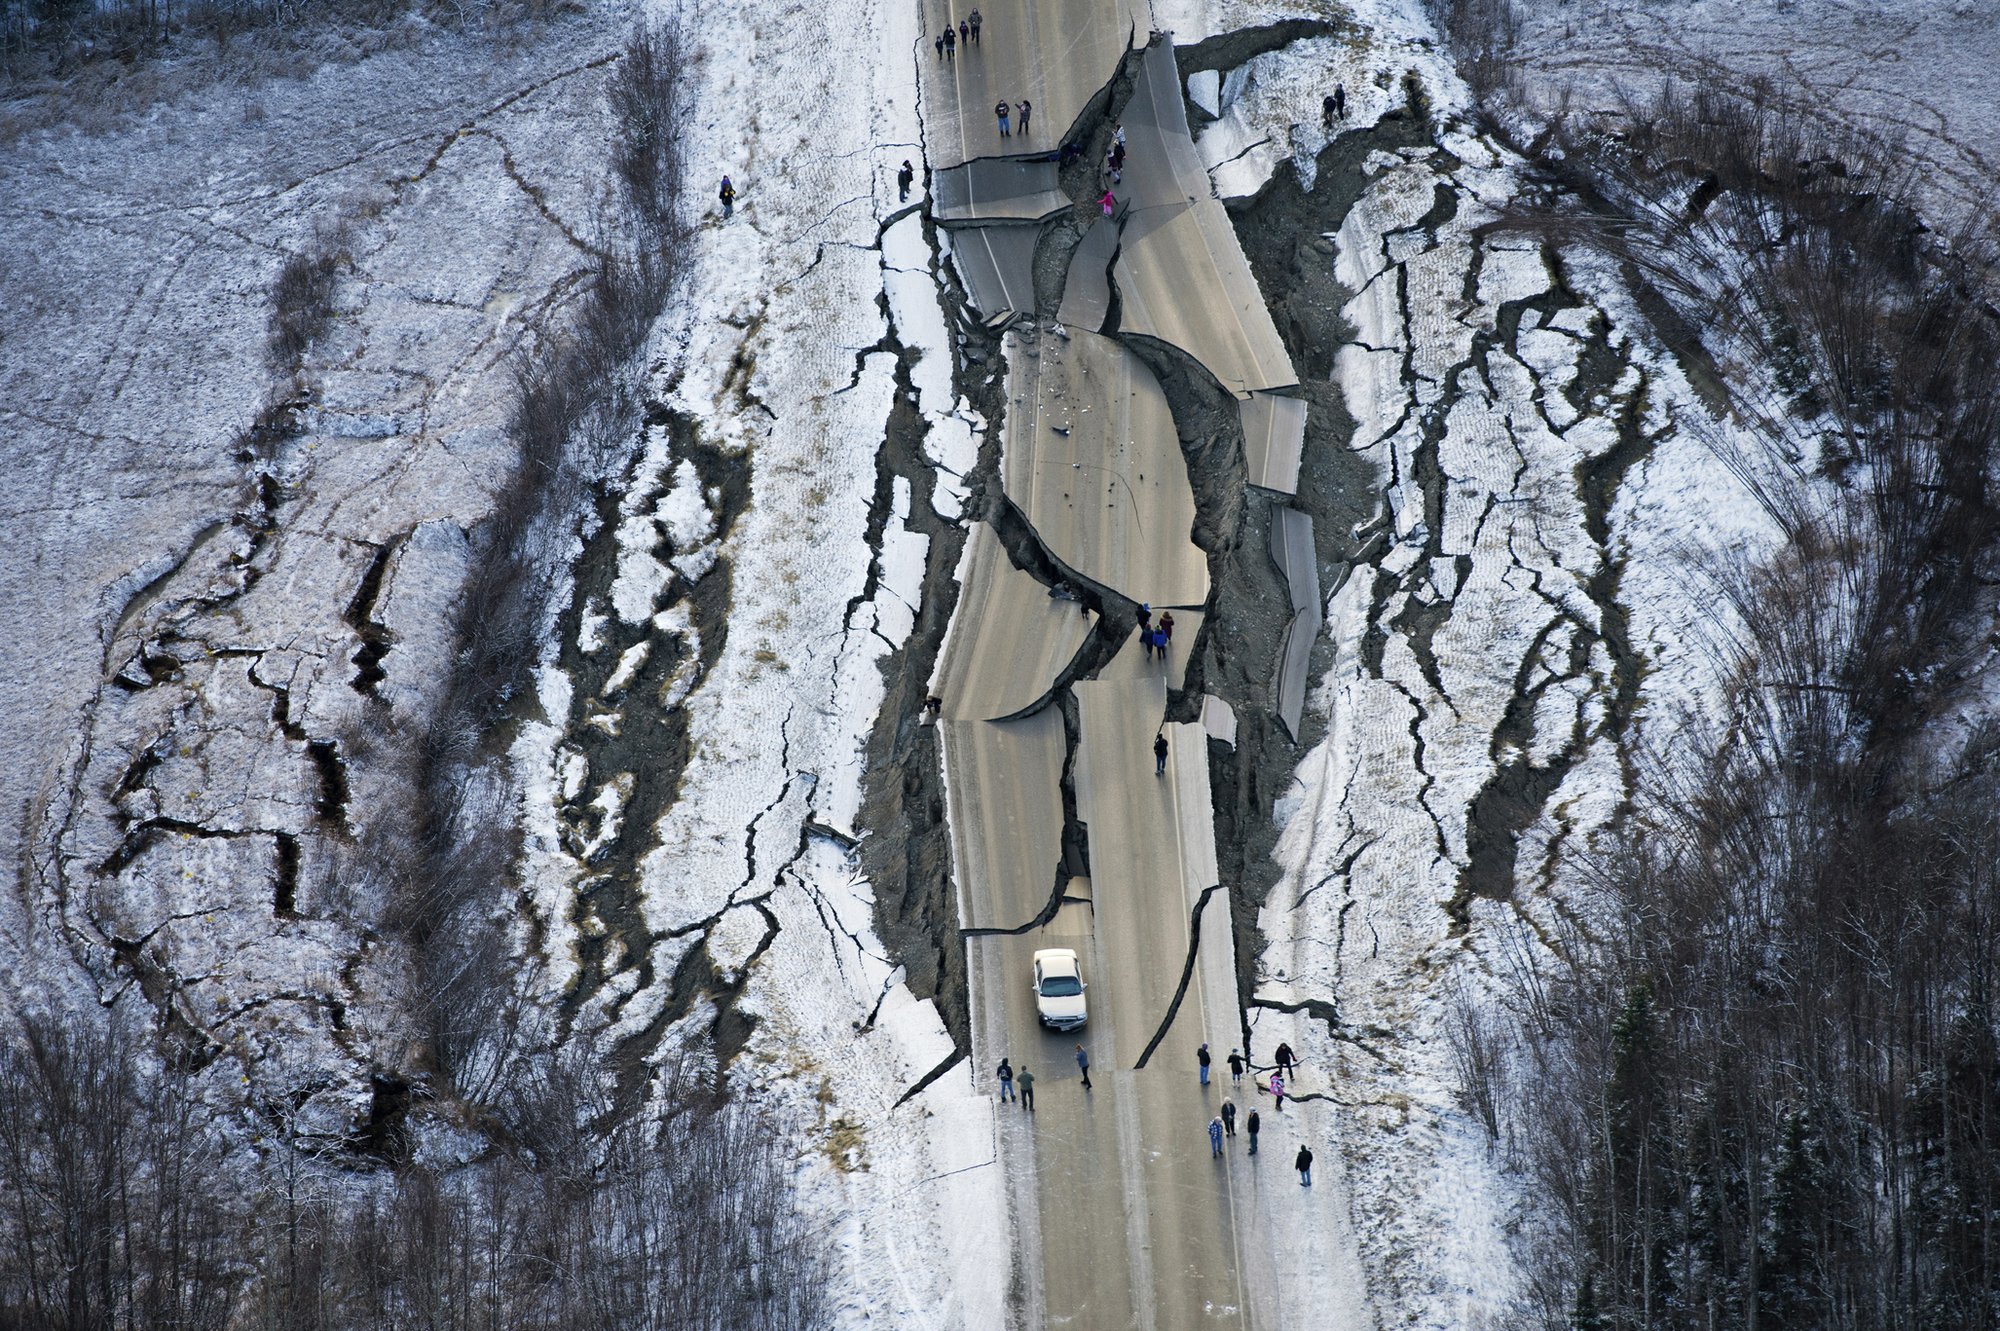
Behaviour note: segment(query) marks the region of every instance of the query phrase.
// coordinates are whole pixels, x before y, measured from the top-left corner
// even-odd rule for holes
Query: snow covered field
[[[1898,148],[1908,161],[1912,181],[1931,199],[1941,225],[1950,226],[1966,215],[1988,214],[2000,166],[1992,147],[2000,133],[2000,3],[1990,0],[1756,0],[1749,3],[1691,0],[1659,5],[1560,0],[1518,0],[1523,21],[1516,58],[1529,75],[1525,88],[1534,102],[1547,108],[1567,95],[1582,109],[1617,109],[1626,92],[1643,99],[1668,78],[1687,83],[1704,76],[1767,99],[1801,117],[1862,131]]]
[[[342,849],[378,815],[365,784],[348,791],[340,769],[353,744],[396,742],[358,728],[365,699],[381,699],[396,729],[421,719],[438,677],[469,524],[482,515],[510,455],[500,431],[513,396],[507,353],[570,301],[599,206],[600,168],[573,143],[602,125],[601,78],[625,31],[609,17],[568,22],[511,51],[466,34],[253,87],[201,84],[107,128],[37,130],[0,153],[0,224],[7,232],[0,304],[0,409],[11,456],[0,597],[6,616],[0,805],[25,888],[0,907],[10,1000],[40,1010],[122,993],[131,975],[113,953],[144,948],[146,981],[269,1086],[328,1085],[333,1119],[356,1109],[370,1061],[397,1065],[359,931],[333,870]],[[265,347],[273,281],[282,262],[339,229],[332,329],[299,366],[272,365]]]

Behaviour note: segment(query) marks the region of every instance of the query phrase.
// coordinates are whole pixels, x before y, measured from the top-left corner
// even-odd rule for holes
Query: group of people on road
[[[939,59],[954,60],[960,45],[969,48],[978,44],[983,20],[979,10],[975,8],[954,27],[947,23],[938,37],[933,41]]]
[[[1017,1073],[1008,1057],[1002,1057],[996,1070],[1000,1102],[1017,1102],[1024,1112],[1034,1112],[1034,1074],[1024,1065]],[[1225,1099],[1207,1126],[1212,1158],[1223,1156],[1225,1140],[1236,1137],[1239,1111],[1232,1099]],[[1280,1043],[1275,1052],[1275,1062],[1269,1083],[1275,1102],[1274,1109],[1282,1113],[1283,1077],[1294,1074],[1295,1057],[1288,1043]],[[1258,1155],[1261,1116],[1254,1105],[1249,1109],[1244,1123],[1249,1155]],[[1239,1086],[1246,1068],[1254,1071],[1243,1052],[1232,1048],[1226,1061],[1233,1086]],[[1201,1043],[1195,1053],[1200,1086],[1210,1086],[1212,1061],[1209,1044]],[[1089,1053],[1083,1044],[1076,1043],[1074,1056],[1080,1072],[1082,1090],[1092,1091]],[[1312,1151],[1302,1143],[1293,1166],[1300,1172],[1302,1186],[1311,1186]]]
[[[1224,1138],[1234,1138],[1237,1110],[1232,1100],[1225,1099],[1218,1112],[1207,1124],[1212,1158],[1222,1156]],[[1280,1043],[1275,1052],[1275,1062],[1268,1084],[1274,1099],[1274,1112],[1283,1112],[1284,1077],[1293,1075],[1296,1057],[1288,1043]],[[1226,1061],[1231,1075],[1231,1086],[1240,1086],[1244,1071],[1252,1066],[1240,1050],[1232,1049]],[[1200,1085],[1205,1088],[1210,1084],[1212,1058],[1208,1044],[1204,1043],[1197,1048],[1196,1059]],[[1248,1113],[1245,1125],[1250,1155],[1257,1155],[1261,1116],[1254,1107]],[[1313,1157],[1309,1147],[1302,1144],[1294,1166],[1300,1172],[1302,1186],[1311,1186],[1310,1171]]]
[[[1013,108],[1018,117],[1017,134],[1024,137],[1029,133],[1032,111],[1032,103],[1024,99]],[[1004,98],[996,103],[995,111],[1000,137],[1010,137],[1010,105]]]
[[[996,1075],[999,1083],[1001,1103],[1017,1100],[1023,1111],[1032,1112],[1034,1108],[1034,1074],[1024,1065],[1018,1074],[1012,1069],[1009,1058],[1003,1057],[998,1066]],[[1018,1083],[1018,1098],[1015,1092]]]
[[[1174,621],[1171,611],[1164,612],[1157,623],[1153,622],[1152,613],[1149,605],[1142,605],[1139,614],[1139,632],[1142,645],[1149,660],[1157,654],[1160,661],[1165,664],[1173,633]]]
[[[1017,1101],[1024,1112],[1034,1112],[1034,1074],[1025,1064],[1017,1073],[1008,1057],[1002,1057],[996,1070],[1000,1102]],[[1087,1091],[1093,1089],[1090,1077],[1090,1059],[1085,1047],[1079,1042],[1075,1047],[1075,1059],[1080,1071],[1082,1088]]]
[[[983,21],[977,9],[959,19],[956,28],[950,24],[944,24],[944,29],[932,43],[938,50],[938,60],[956,60],[960,46],[971,48],[980,44],[980,25]]]

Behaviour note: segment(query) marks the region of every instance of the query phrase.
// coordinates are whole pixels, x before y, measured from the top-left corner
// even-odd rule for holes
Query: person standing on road
[[[1024,1111],[1032,1112],[1034,1108],[1034,1075],[1025,1065],[1018,1074],[1019,1102]]]
[[[1289,1044],[1280,1042],[1275,1051],[1274,1056],[1278,1070],[1287,1077],[1294,1076],[1293,1072],[1295,1061],[1294,1053]]]
[[[1000,1101],[1004,1103],[1014,1098],[1014,1073],[1009,1060],[1003,1057],[998,1066],[996,1073],[1000,1088]]]
[[[945,29],[942,36],[944,55],[947,61],[955,60],[956,42],[956,31],[948,25]]]
[[[1075,1046],[1075,1057],[1082,1076],[1082,1088],[1088,1091],[1092,1088],[1089,1072],[1089,1056],[1084,1047],[1080,1043]]]
[[[941,35],[934,39],[934,45],[938,58],[942,61],[944,54],[944,37]]]
[[[1295,1160],[1295,1167],[1300,1173],[1302,1186],[1311,1187],[1311,1168],[1313,1160],[1313,1155],[1308,1146],[1302,1144]]]
[[[1236,1108],[1231,1100],[1225,1100],[1221,1107],[1220,1114],[1225,1134],[1231,1137],[1236,1135],[1235,1125],[1237,1114]]]
[[[1000,137],[1010,137],[1009,123],[1010,105],[1003,99],[996,103],[995,112],[997,118]]]
[[[1206,1087],[1209,1083],[1210,1075],[1211,1057],[1208,1044],[1204,1043],[1199,1046],[1197,1053],[1200,1086]]]
[[[1100,201],[1103,218],[1108,219],[1113,218],[1116,202],[1115,195],[1108,189],[1103,195]]]
[[[733,217],[733,204],[736,197],[736,190],[728,175],[723,175],[718,194],[725,219]]]
[[[1143,631],[1150,630],[1152,623],[1152,613],[1149,603],[1142,603],[1138,612],[1138,627]]]
[[[1227,1059],[1232,1078],[1232,1085],[1239,1085],[1244,1067],[1244,1059],[1239,1050],[1232,1049]]]
[[[1174,626],[1173,614],[1169,611],[1162,614],[1160,621],[1160,628],[1164,636],[1165,641],[1170,645]]]
[[[1208,1126],[1208,1130],[1212,1151],[1212,1158],[1222,1154],[1222,1143],[1224,1130],[1222,1121],[1220,1117],[1213,1117]]]
[[[1164,776],[1169,747],[1163,732],[1157,734],[1153,747],[1156,763],[1156,776]],[[1207,1082],[1204,1068],[1204,1084]]]
[[[1258,1153],[1258,1136],[1260,1129],[1260,1117],[1258,1111],[1253,1107],[1249,1112],[1246,1119],[1246,1130],[1249,1148],[1248,1153],[1253,1156]]]
[[[966,20],[960,20],[957,29],[960,46],[970,46],[970,34],[969,25]]]
[[[968,17],[970,43],[975,45],[979,43],[982,23],[982,17],[978,9],[974,8]]]
[[[914,179],[914,171],[910,162],[906,158],[902,163],[897,177],[899,189],[900,201],[907,201],[910,189]]]
[[[1028,100],[1024,99],[1018,106],[1019,135],[1024,136],[1028,135],[1032,108],[1032,103]]]
[[[1282,1074],[1274,1071],[1271,1076],[1269,1082],[1270,1090],[1274,1098],[1274,1112],[1282,1112],[1285,1085]]]

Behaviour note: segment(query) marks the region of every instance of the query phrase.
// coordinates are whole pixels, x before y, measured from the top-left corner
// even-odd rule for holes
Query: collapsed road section
[[[1306,420],[1293,366],[1190,138],[1172,49],[1141,4],[1071,5],[1042,0],[985,20],[980,46],[949,59],[923,48],[926,147],[940,182],[936,218],[979,321],[1005,331],[1006,401],[997,468],[973,489],[959,600],[933,681],[977,1068],[1007,1059],[1038,1082],[1035,1111],[1002,1110],[994,1145],[1005,1174],[1018,1324],[1278,1326],[1285,1294],[1271,1275],[1252,1161],[1207,1150],[1206,1125],[1232,1090],[1196,1078],[1196,1050],[1209,1046],[1217,1073],[1242,1030],[1229,892],[1219,890],[1206,728],[1170,717],[1209,603],[1211,582],[1182,435],[1154,367],[1197,376],[1227,405],[1231,438],[1256,437],[1245,481],[1283,496],[1295,486]],[[1088,985],[1088,1026],[1062,1035],[1042,1030],[1030,986],[1031,954],[1051,946],[1075,950]],[[1109,141],[1121,123],[1127,161],[1104,219],[1086,172],[1056,173],[1059,144]],[[990,108],[1004,90],[1037,88],[1035,122],[1063,132],[1002,138]],[[1058,232],[1069,242],[1067,268],[1037,290],[1037,269]],[[965,15],[930,0],[925,41]],[[1171,615],[1174,634],[1163,650],[1133,629]],[[1065,209],[1051,206],[1050,190],[1066,182]]]

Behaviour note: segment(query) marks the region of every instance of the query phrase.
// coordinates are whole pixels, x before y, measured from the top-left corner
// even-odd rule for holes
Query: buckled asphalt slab
[[[1250,485],[1288,495],[1295,495],[1305,435],[1307,403],[1301,399],[1254,391],[1239,403],[1248,479]]]
[[[943,700],[942,717],[952,720],[989,720],[1013,715],[1042,698],[1083,645],[1095,621],[1074,601],[1052,597],[1042,582],[1014,567],[989,524],[974,522],[960,564],[960,601],[939,656],[935,689]]]
[[[1033,224],[1005,223],[953,229],[950,235],[950,257],[967,290],[969,302],[985,322],[993,325],[1034,307],[1033,256],[1042,228]]]
[[[1057,166],[1050,153],[1031,158],[981,159],[946,167],[932,173],[932,216],[942,226],[997,221],[1036,222],[1047,220],[1072,207],[1071,199],[1059,189]]]
[[[1293,741],[1298,739],[1311,652],[1324,618],[1310,515],[1287,506],[1275,509],[1269,539],[1270,558],[1286,581],[1293,614],[1278,655],[1273,686],[1281,719]]]
[[[1172,45],[1164,40],[1153,43],[1141,58],[1139,77],[1124,116],[1128,153],[1123,182],[1115,189],[1124,217],[1114,276],[1121,306],[1120,333],[1157,339],[1189,355],[1235,395],[1296,385],[1296,374],[1223,207],[1215,197],[1188,132]]]
[[[1057,317],[1059,322],[1077,331],[1100,333],[1109,314],[1111,290],[1109,269],[1117,247],[1119,227],[1112,219],[1099,218],[1072,251]]]
[[[1081,332],[1066,336],[1008,337],[1008,408],[1001,466],[1003,486],[1054,555],[1080,574],[1135,600],[1160,606],[1204,604],[1207,593],[1207,561],[1190,540],[1195,514],[1193,495],[1168,403],[1155,378],[1138,357],[1112,339]]]

